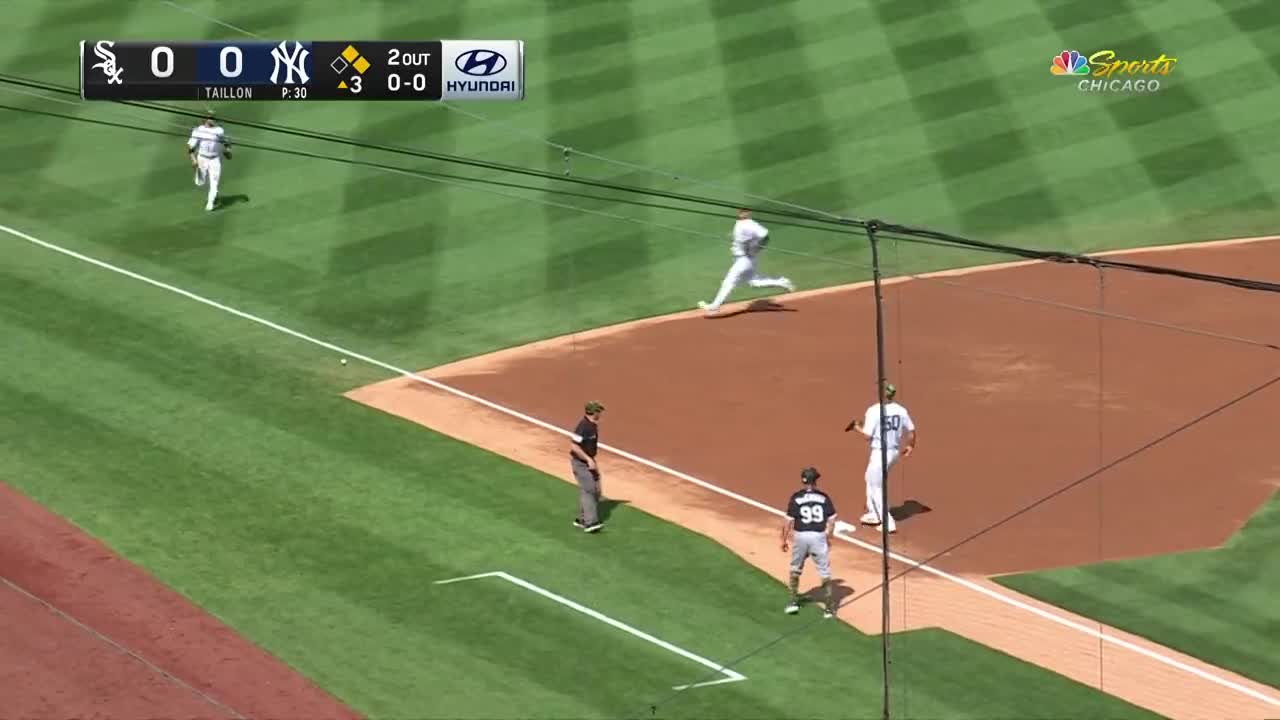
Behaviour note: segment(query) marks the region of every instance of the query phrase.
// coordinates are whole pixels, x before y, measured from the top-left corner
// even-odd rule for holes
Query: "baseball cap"
[[[892,397],[896,395],[897,389],[895,385],[891,383],[886,382],[884,391],[887,397]]]
[[[806,484],[815,482],[820,476],[820,474],[816,468],[812,467],[806,467],[801,472],[802,481]]]
[[[605,410],[605,406],[601,403],[597,401],[591,401],[586,403],[585,408],[585,412],[588,414],[595,414]]]

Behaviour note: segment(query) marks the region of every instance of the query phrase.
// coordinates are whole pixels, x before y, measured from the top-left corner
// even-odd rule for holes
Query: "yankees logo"
[[[103,41],[96,42],[94,49],[94,53],[102,62],[93,65],[92,69],[101,69],[107,78],[107,84],[124,84],[120,77],[123,73],[123,68],[118,67],[115,53],[106,48],[114,47],[114,41]]]
[[[273,49],[271,54],[274,64],[270,79],[273,84],[280,84],[279,75],[282,68],[285,72],[284,84],[295,84],[295,73],[301,78],[300,82],[304,84],[310,80],[305,68],[305,63],[309,53],[300,42],[294,42],[292,50],[289,49],[288,41],[281,41],[278,46]]]

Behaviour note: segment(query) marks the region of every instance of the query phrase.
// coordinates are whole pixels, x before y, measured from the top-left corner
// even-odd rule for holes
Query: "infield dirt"
[[[891,499],[900,519],[893,550],[977,583],[1015,602],[1047,611],[1205,673],[1274,697],[1274,690],[1164,647],[1011,592],[985,579],[995,574],[1218,546],[1271,495],[1280,469],[1269,438],[1280,402],[1280,386],[1270,386],[1128,458],[1132,451],[1280,375],[1279,304],[1271,295],[1159,276],[1039,263],[1021,263],[1007,267],[945,273],[885,285],[887,367],[920,431],[919,450],[893,470]],[[862,514],[866,443],[841,428],[876,399],[873,294],[862,284],[731,306],[714,319],[695,311],[580,333],[426,370],[421,374],[530,416],[571,429],[584,400],[601,399],[608,407],[601,434],[605,443],[776,508],[793,491],[800,467],[816,464],[847,521]],[[916,572],[893,583],[892,629],[940,626],[1173,718],[1266,718],[1277,710],[1255,697],[945,580]],[[776,544],[777,520],[761,511],[648,466],[607,454],[602,459],[604,493],[713,538],[781,580],[787,565]],[[569,480],[564,437],[409,378],[398,378],[349,392],[352,398]],[[1211,273],[1250,275],[1280,262],[1280,245],[1270,241],[1232,241],[1133,253],[1134,259]],[[834,561],[841,578],[856,591],[878,585],[880,559],[872,553],[841,544]],[[842,608],[841,618],[867,632],[881,631],[878,593]],[[878,545],[878,534],[863,528],[857,535]]]
[[[0,638],[0,694],[3,698],[0,718],[324,718],[328,720],[357,720],[355,713],[283,663],[92,537],[0,482]]]

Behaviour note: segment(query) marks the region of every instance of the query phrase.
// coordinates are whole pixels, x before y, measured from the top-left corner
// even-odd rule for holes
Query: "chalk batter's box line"
[[[684,690],[747,680],[745,675],[640,630],[634,627],[518,577],[502,571],[490,572],[435,581],[435,585],[444,585],[490,578],[498,578],[548,599],[646,641],[672,653],[678,655],[724,675],[721,679],[685,685],[672,686],[676,690]]]
[[[177,295],[347,357],[391,372],[408,380],[434,388],[561,436],[573,437],[573,433],[548,422],[425,376],[340,346],[175,286],[41,239],[20,230],[0,224],[0,231],[26,242]],[[1105,643],[1114,645],[1190,675],[1279,708],[1280,698],[1089,626],[1062,615],[1045,610],[895,552],[889,552],[891,559],[961,586],[1009,606],[1037,616]],[[756,500],[627,451],[601,443],[601,449],[775,516],[783,516],[782,511]],[[1277,235],[1146,248],[1146,253],[1183,248],[1225,246],[1275,240]],[[1037,261],[1019,261],[925,274],[919,277],[967,275],[1032,264]],[[838,531],[835,537],[877,554],[884,552],[880,546]],[[869,283],[857,283],[843,287],[849,289],[864,287]],[[1096,255],[1118,254],[1124,251],[1109,252]]]

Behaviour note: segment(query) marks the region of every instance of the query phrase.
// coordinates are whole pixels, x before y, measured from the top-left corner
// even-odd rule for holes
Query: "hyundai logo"
[[[484,49],[474,49],[461,54],[455,59],[455,65],[458,70],[466,74],[474,76],[490,76],[501,72],[507,67],[507,61],[503,55],[495,51]]]

